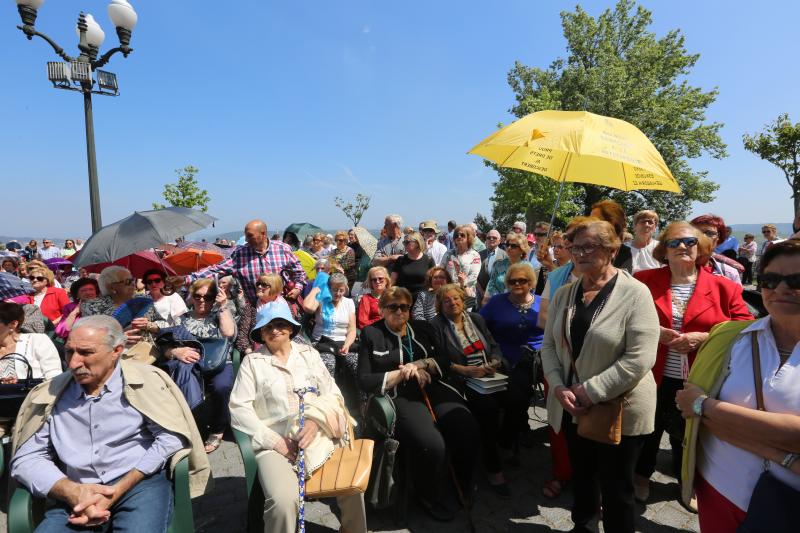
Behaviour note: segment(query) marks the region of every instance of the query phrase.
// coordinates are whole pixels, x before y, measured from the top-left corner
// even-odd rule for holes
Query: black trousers
[[[483,454],[483,464],[487,473],[496,474],[503,470],[498,448],[498,437],[502,434],[509,434],[509,415],[503,417],[502,430],[500,422],[502,410],[508,412],[514,409],[510,402],[511,397],[507,390],[486,395],[478,393],[466,386],[466,394],[469,408],[477,421],[480,428]]]
[[[508,372],[509,377],[505,403],[505,419],[498,435],[498,442],[505,448],[510,447],[522,433],[530,428],[528,411],[534,391],[533,366],[531,361],[524,359],[519,361],[513,369]]]
[[[574,500],[572,510],[572,520],[576,525],[585,526],[597,514],[602,500],[604,531],[618,533],[635,533],[635,508],[633,484],[634,467],[644,441],[643,436],[623,436],[621,442],[616,446],[604,444],[580,437],[570,415],[565,412],[561,430],[565,431],[573,473]]]
[[[397,414],[395,433],[401,448],[408,447],[402,454],[411,461],[411,472],[416,490],[429,501],[440,501],[444,485],[450,478],[446,462],[448,451],[462,490],[467,492],[471,486],[475,459],[480,452],[480,432],[478,424],[462,398],[452,390],[438,383],[427,385],[426,390],[438,422],[433,422],[431,415],[425,404],[416,382],[410,381],[398,387],[398,394],[394,401]]]
[[[742,256],[740,256],[737,260],[745,269],[741,277],[742,284],[747,285],[752,284],[753,280],[753,261]]]
[[[685,422],[675,404],[675,396],[677,391],[683,388],[682,380],[664,376],[657,392],[657,402],[654,432],[644,437],[644,444],[635,471],[640,476],[648,478],[654,473],[662,434],[665,430],[668,434],[671,450],[673,475],[680,480],[682,461],[682,444],[685,427]]]

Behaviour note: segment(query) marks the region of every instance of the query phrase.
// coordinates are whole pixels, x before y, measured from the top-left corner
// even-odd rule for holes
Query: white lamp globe
[[[129,31],[133,30],[138,20],[138,16],[130,3],[126,0],[111,0],[111,1],[108,7],[108,14],[115,27],[120,27]]]

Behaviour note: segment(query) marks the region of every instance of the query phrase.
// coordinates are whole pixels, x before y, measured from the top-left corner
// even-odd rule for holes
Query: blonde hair
[[[426,249],[426,245],[425,241],[419,232],[413,231],[406,235],[404,239],[414,240],[418,245],[420,252],[425,253]]]
[[[28,269],[28,276],[39,275],[44,276],[47,280],[48,287],[54,286],[54,276],[52,272],[49,268],[43,268],[38,265]]]
[[[652,210],[640,210],[634,215],[633,220],[634,225],[643,219],[653,219],[656,225],[658,225],[660,221],[658,214]]]
[[[523,254],[523,259],[527,256],[530,251],[530,246],[527,241],[526,235],[512,232],[506,236],[506,246],[507,248],[509,243],[520,245],[519,246]]]
[[[208,287],[210,292],[215,291],[215,283],[213,278],[206,278],[202,279],[198,279],[192,283],[189,289],[189,294],[192,298],[198,290],[204,287]]]
[[[258,277],[257,282],[263,282],[269,284],[269,295],[277,294],[278,295],[282,294],[283,288],[284,286],[282,277],[278,274],[274,273],[265,273],[267,274],[262,274]]]
[[[511,279],[513,275],[518,273],[528,279],[532,289],[536,286],[537,277],[534,269],[529,263],[521,261],[510,266],[507,271],[505,277],[506,280]]]
[[[459,283],[451,283],[438,288],[435,294],[435,308],[438,314],[442,314],[442,303],[447,294],[452,292],[457,294],[463,303],[466,298],[466,293]]]
[[[456,226],[453,231],[454,235],[460,232],[464,232],[466,236],[467,244],[467,248],[470,249],[472,248],[475,238],[475,231],[473,227],[469,224],[462,224]]]
[[[381,273],[386,279],[386,284],[384,288],[384,291],[392,286],[391,282],[391,278],[386,268],[382,266],[377,266],[370,268],[367,274],[367,286],[371,288],[371,279],[374,273]]]

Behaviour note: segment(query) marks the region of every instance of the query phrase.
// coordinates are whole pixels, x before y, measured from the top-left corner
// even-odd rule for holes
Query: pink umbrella
[[[144,250],[121,258],[111,263],[108,262],[85,266],[86,270],[91,273],[99,273],[105,268],[112,265],[121,266],[127,268],[135,278],[142,278],[145,272],[150,269],[159,269],[164,271],[170,276],[174,276],[175,272],[170,266],[163,262],[157,254],[149,250]],[[74,262],[80,256],[80,252],[69,258]]]

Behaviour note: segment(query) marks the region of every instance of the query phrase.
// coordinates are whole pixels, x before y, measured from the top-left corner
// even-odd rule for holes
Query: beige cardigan
[[[181,436],[185,447],[171,457],[169,464],[171,473],[181,459],[188,456],[190,496],[197,497],[211,490],[212,484],[210,464],[200,435],[191,412],[181,391],[169,376],[155,367],[131,361],[119,360],[124,384],[124,395],[132,407],[161,427]],[[38,431],[49,417],[58,399],[73,379],[71,372],[67,371],[35,387],[28,395],[22,405],[14,428],[12,453]]]
[[[627,394],[624,408],[622,434],[630,436],[648,434],[654,431],[656,400],[656,386],[651,370],[655,363],[660,330],[655,305],[647,287],[623,270],[619,270],[617,281],[605,305],[587,332],[580,356],[576,362],[577,374],[594,404]],[[571,364],[569,347],[566,340],[570,338],[570,320],[565,320],[565,312],[571,317],[579,281],[562,286],[555,294],[550,305],[541,354],[545,376],[550,387],[547,400],[548,422],[556,431],[560,431],[564,409],[553,394],[558,386],[566,385]]]

